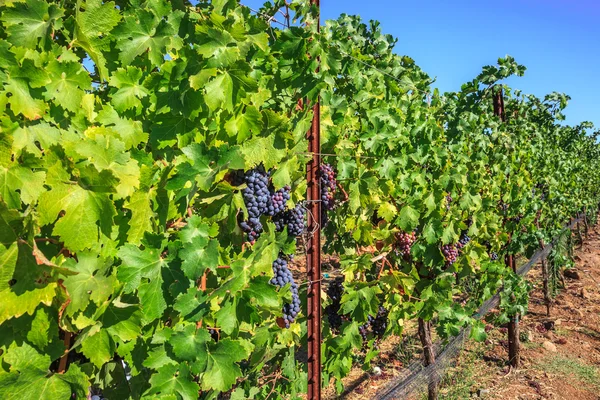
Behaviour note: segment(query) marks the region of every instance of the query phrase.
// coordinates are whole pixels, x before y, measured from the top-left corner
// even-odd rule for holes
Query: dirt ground
[[[448,369],[440,387],[440,399],[463,399],[474,398],[518,400],[541,399],[600,400],[600,227],[590,228],[589,236],[581,247],[575,250],[576,278],[565,278],[565,286],[555,298],[550,317],[546,316],[546,310],[543,300],[539,266],[533,269],[526,278],[534,285],[530,300],[529,311],[523,318],[520,324],[522,344],[522,366],[515,371],[506,366],[507,352],[506,328],[492,328],[485,343],[468,342],[458,358],[455,366]],[[404,368],[416,357],[421,357],[420,343],[414,334],[414,330],[409,327],[404,338],[391,338],[380,346],[382,352],[376,364],[382,371],[364,371],[357,365],[343,382],[347,392],[340,395],[336,394],[333,385],[325,390],[323,398],[356,400],[377,399],[377,393],[404,372]],[[413,399],[425,399],[420,393]]]

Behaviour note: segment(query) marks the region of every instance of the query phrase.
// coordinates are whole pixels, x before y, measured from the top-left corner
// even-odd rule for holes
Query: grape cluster
[[[446,264],[448,265],[452,265],[457,259],[459,254],[457,246],[453,244],[449,244],[447,245],[443,245],[442,248],[442,252],[446,260]]]
[[[452,194],[449,194],[445,197],[446,201],[446,209],[449,210],[450,208],[450,204],[452,203],[453,199],[451,195]]]
[[[321,199],[321,225],[326,226],[329,220],[327,212],[334,209],[336,205],[334,199],[337,188],[336,174],[333,168],[330,164],[320,164],[320,177]]]
[[[299,210],[286,211],[286,206],[291,197],[291,187],[288,185],[276,191],[269,184],[269,174],[261,165],[244,173],[236,173],[233,177],[233,182],[237,185],[244,183],[248,186],[242,192],[242,193],[249,217],[248,220],[238,222],[239,226],[247,235],[248,241],[253,244],[263,231],[263,227],[259,217],[265,215],[273,217],[275,223],[278,230],[282,232],[284,225],[293,225],[290,230],[294,236],[300,234],[304,227],[303,215],[299,217]]]
[[[285,226],[289,227],[288,228],[288,234],[292,236],[299,236],[304,232],[305,228],[305,224],[304,217],[305,219],[306,210],[304,206],[299,203],[296,207],[290,210],[287,210],[274,216],[273,221],[276,227],[276,230],[280,232],[284,230]]]
[[[300,300],[298,292],[298,287],[294,280],[291,272],[288,267],[288,263],[284,256],[281,253],[278,258],[274,261],[272,267],[275,276],[271,279],[270,283],[279,287],[283,287],[289,283],[291,287],[292,299],[292,303],[286,303],[283,307],[283,318],[286,328],[289,328],[291,323],[295,321],[297,315],[300,311]]]
[[[320,167],[321,197],[323,207],[327,210],[331,210],[335,208],[334,196],[336,192],[337,188],[336,176],[335,172],[330,164],[321,164]]]
[[[330,283],[327,289],[327,294],[331,302],[325,309],[328,319],[329,324],[332,330],[337,332],[342,324],[343,320],[342,316],[339,313],[341,305],[341,299],[344,292],[343,284],[343,280],[337,277],[334,281]]]
[[[494,261],[498,260],[498,254],[495,252],[490,252],[489,255],[491,260]]]
[[[397,232],[395,235],[396,242],[395,245],[396,252],[403,256],[410,254],[411,248],[416,239],[416,233],[414,232],[409,233],[401,232]]]
[[[368,340],[369,329],[371,325],[374,320],[374,317],[368,315],[368,319],[366,323],[360,326],[359,327],[359,333],[364,341]]]
[[[249,220],[240,222],[240,227],[247,235],[248,241],[252,243],[258,238],[263,230],[260,220],[260,216],[269,212],[269,206],[271,202],[271,195],[269,189],[269,179],[268,174],[261,165],[260,167],[247,171],[244,175],[244,182],[248,186],[242,192],[245,204],[248,211]]]
[[[466,232],[463,232],[460,237],[459,241],[456,246],[459,248],[457,249],[461,249],[464,247],[469,243],[471,239],[467,234]]]
[[[381,339],[385,333],[388,325],[388,318],[389,312],[384,306],[380,305],[377,313],[375,317],[371,316],[368,316],[367,322],[359,327],[359,333],[364,341],[368,341],[368,335],[370,332],[379,339]]]
[[[287,201],[290,200],[291,194],[290,196],[291,188],[288,184],[284,188],[280,189],[271,195],[271,203],[268,208],[268,212],[267,215],[272,216],[281,213],[285,211]]]
[[[383,337],[387,328],[388,324],[388,317],[389,311],[384,307],[380,305],[377,314],[371,323],[372,329],[373,334],[380,339]]]
[[[216,329],[210,328],[208,328],[208,331],[212,339],[216,342],[220,341],[219,340],[219,333]]]

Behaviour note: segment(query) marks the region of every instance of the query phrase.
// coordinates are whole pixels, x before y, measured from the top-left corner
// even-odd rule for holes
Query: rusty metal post
[[[309,214],[307,228],[310,236],[307,245],[307,272],[309,284],[307,291],[307,319],[308,341],[308,385],[307,400],[321,400],[321,394],[321,258],[321,226],[320,179],[319,175],[320,159],[320,103],[318,99],[313,105],[313,117],[311,129],[307,134],[309,153],[313,156],[307,166],[307,194]],[[311,4],[315,5],[320,8],[320,0],[311,0]],[[320,14],[316,23],[320,24]]]

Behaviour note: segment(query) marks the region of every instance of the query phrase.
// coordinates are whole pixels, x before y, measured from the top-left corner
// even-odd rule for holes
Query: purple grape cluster
[[[287,210],[274,216],[273,221],[276,227],[276,230],[279,232],[283,231],[286,226],[288,227],[288,234],[292,236],[299,236],[304,232],[305,228],[305,218],[306,210],[304,206],[299,203],[292,209]]]
[[[333,168],[330,164],[320,164],[320,171],[321,197],[322,205],[325,210],[331,210],[335,208],[335,203],[334,198],[337,188],[336,174]]]
[[[466,232],[463,232],[456,246],[457,246],[458,249],[462,249],[463,248],[469,243],[471,239],[467,234]]]
[[[210,328],[208,328],[208,331],[211,336],[212,339],[216,342],[220,341],[219,340],[219,333],[216,329]]]
[[[489,255],[491,260],[494,261],[498,260],[498,254],[495,252],[490,252]]]
[[[370,316],[368,316],[367,322],[364,324],[359,326],[359,333],[364,341],[368,340],[369,329],[371,325],[374,320],[374,317]]]
[[[240,227],[247,235],[248,241],[253,244],[263,230],[263,227],[260,221],[260,216],[269,212],[269,206],[271,202],[271,194],[269,190],[269,176],[262,166],[257,167],[244,173],[244,182],[248,186],[242,192],[245,204],[248,211],[249,220],[240,222]]]
[[[388,318],[389,312],[384,306],[380,305],[377,314],[373,320],[371,324],[373,334],[380,339],[383,337],[387,328],[388,324]]]
[[[288,267],[288,263],[284,255],[280,254],[278,258],[274,261],[272,266],[274,274],[274,276],[269,283],[281,288],[290,283],[290,287],[292,295],[292,303],[285,303],[283,307],[283,318],[286,328],[289,328],[291,323],[295,321],[296,317],[300,311],[300,300],[298,292],[298,287],[294,280],[291,272]]]
[[[403,232],[397,232],[395,235],[396,242],[395,243],[395,249],[397,253],[403,256],[410,254],[411,249],[416,239],[416,233],[414,232],[409,233]]]
[[[277,227],[282,224],[283,215],[288,212],[286,210],[287,203],[291,197],[291,187],[288,185],[276,191],[272,187],[269,183],[269,173],[261,166],[257,167],[242,174],[240,173],[234,174],[234,183],[238,185],[244,183],[248,186],[242,192],[245,204],[248,211],[249,220],[239,221],[239,226],[247,235],[247,239],[252,245],[256,241],[264,229],[259,218],[263,215],[272,216]],[[294,228],[299,229],[300,227],[295,216],[299,213],[295,211],[288,219],[294,222]],[[282,226],[279,230],[283,230]]]
[[[327,290],[327,294],[331,302],[325,309],[330,327],[334,332],[338,332],[343,320],[342,316],[340,315],[341,299],[344,292],[343,279],[337,278],[329,284]]]
[[[269,206],[267,215],[272,216],[284,212],[286,207],[287,201],[290,200],[291,194],[291,188],[288,184],[284,188],[280,189],[271,195],[271,203]]]
[[[453,199],[451,195],[452,194],[449,194],[445,197],[446,201],[446,209],[449,210],[450,208],[451,202],[452,204]]]
[[[452,265],[457,259],[459,254],[457,246],[453,244],[449,244],[447,245],[443,245],[442,248],[442,252],[446,260],[446,265]]]

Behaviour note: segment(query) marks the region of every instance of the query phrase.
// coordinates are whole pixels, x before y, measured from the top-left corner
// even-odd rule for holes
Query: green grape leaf
[[[64,286],[67,288],[71,301],[67,308],[67,313],[73,315],[76,311],[83,310],[87,307],[91,299],[96,305],[100,305],[110,297],[113,291],[114,279],[108,272],[112,262],[104,260],[93,253],[84,251],[78,253],[78,259],[76,264],[73,259],[68,260],[65,266],[78,273],[64,278]]]
[[[125,23],[117,28],[116,32],[118,39],[117,46],[120,51],[119,57],[123,65],[128,65],[137,57],[147,52],[150,60],[154,66],[160,66],[164,61],[164,55],[168,49],[176,45],[176,37],[181,17],[181,14],[174,13],[167,19],[160,18],[150,11],[145,9],[141,9],[136,12],[136,16],[129,15],[125,17]]]
[[[242,374],[241,370],[237,364],[237,362],[241,361],[248,357],[248,349],[239,341],[235,341],[228,339],[224,339],[216,343],[209,346],[207,367],[202,377],[202,390],[208,390],[213,389],[221,391],[228,391],[236,381]]]
[[[59,184],[54,186],[51,190],[44,192],[40,197],[38,210],[41,225],[46,225],[52,223],[59,217],[54,226],[53,233],[59,236],[68,248],[75,251],[83,250],[92,246],[99,241],[98,224],[102,232],[108,235],[113,218],[116,214],[114,206],[106,194],[93,192],[78,185]],[[64,211],[64,216],[59,216],[60,211]]]
[[[21,207],[21,203],[30,204],[37,200],[44,190],[45,173],[42,171],[34,172],[30,169],[14,165],[9,168],[0,166],[0,197],[7,203],[8,207],[18,209]]]
[[[21,114],[29,120],[36,120],[41,118],[49,107],[40,99],[35,99],[31,96],[27,82],[25,80],[16,78],[8,78],[4,85],[5,91],[11,95],[11,96],[8,100],[11,109],[15,115]]]
[[[179,257],[183,260],[182,269],[188,279],[194,280],[198,279],[207,269],[215,270],[218,265],[219,257],[219,243],[215,240],[209,240],[201,236],[196,236],[191,242],[185,243],[183,248],[180,251]]]
[[[108,333],[105,329],[100,329],[98,332],[83,339],[81,343],[81,348],[83,353],[96,367],[100,368],[105,363],[112,359],[115,351],[115,344]]]
[[[41,304],[48,306],[51,304],[56,294],[57,283],[49,283],[48,285],[42,288],[30,290],[20,294],[15,293],[9,289],[6,289],[0,292],[3,300],[0,310],[0,324],[9,319],[20,316],[24,314],[28,314],[32,315],[37,307]]]
[[[178,365],[167,364],[158,369],[157,373],[153,374],[150,378],[149,382],[152,387],[145,393],[149,395],[157,394],[166,395],[179,395],[172,398],[180,398],[184,400],[195,400],[198,398],[200,389],[197,383],[193,379],[188,367],[184,362]]]
[[[63,11],[56,4],[49,4],[45,1],[41,0],[27,0],[23,3],[16,3],[13,8],[6,9],[2,15],[2,21],[8,33],[8,41],[15,46],[21,46],[29,48],[35,48],[40,41],[43,48],[46,40],[50,38],[49,34],[53,26],[57,21],[63,15]]]
[[[406,232],[411,232],[417,227],[419,223],[419,219],[420,215],[418,211],[409,205],[405,205],[400,211],[397,220],[398,225]]]
[[[76,28],[74,32],[74,37],[73,46],[78,46],[84,49],[93,61],[98,71],[100,79],[104,80],[108,80],[108,70],[106,65],[107,61],[103,52],[109,50],[112,37],[110,33],[118,24],[121,19],[120,13],[116,8],[114,2],[104,2],[101,0],[87,0],[83,1],[79,1],[76,7]]]
[[[55,60],[50,62],[47,68],[51,81],[45,87],[45,97],[49,100],[51,99],[61,106],[70,111],[76,112],[80,109],[85,91],[91,89],[91,78],[79,62],[59,62]]]
[[[118,89],[116,92],[111,95],[112,99],[112,103],[117,111],[122,112],[134,108],[140,107],[143,103],[139,100],[149,95],[149,91],[139,83],[143,73],[141,69],[129,66],[126,68],[120,68],[113,72],[112,76],[110,77],[109,84]]]

